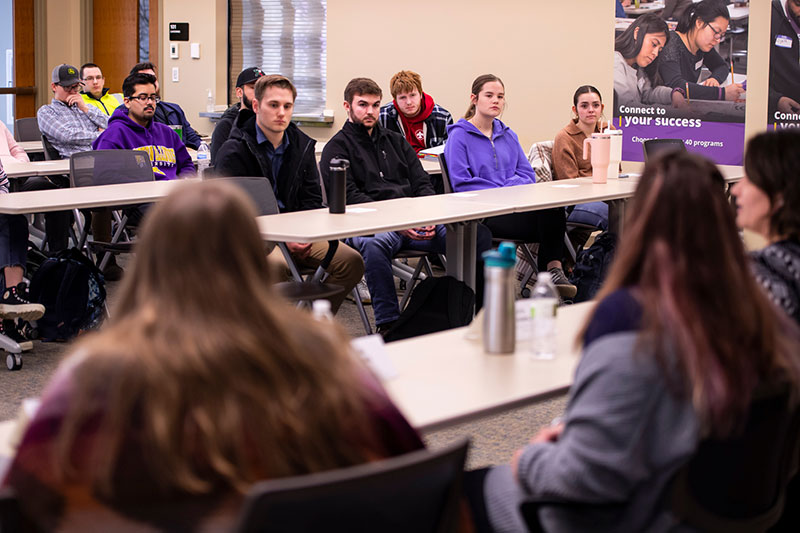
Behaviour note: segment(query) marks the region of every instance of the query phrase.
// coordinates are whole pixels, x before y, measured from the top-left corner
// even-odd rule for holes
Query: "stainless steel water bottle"
[[[485,285],[483,337],[484,350],[489,353],[513,353],[515,349],[515,322],[514,267],[516,263],[516,246],[509,242],[502,242],[497,250],[484,251]]]

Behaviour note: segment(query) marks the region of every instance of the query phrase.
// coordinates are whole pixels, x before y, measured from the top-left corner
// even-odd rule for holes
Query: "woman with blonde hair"
[[[630,209],[627,230],[608,278],[583,333],[583,352],[562,424],[543,429],[514,455],[511,465],[490,470],[483,481],[484,502],[473,500],[496,531],[524,531],[519,505],[524,501],[538,505],[535,516],[544,531],[661,531],[675,525],[666,490],[675,473],[695,455],[701,439],[739,437],[756,393],[777,384],[786,385],[796,403],[800,387],[800,353],[797,328],[771,305],[748,270],[748,263],[725,192],[725,182],[716,166],[699,156],[676,151],[647,163]]]
[[[16,492],[26,516],[46,531],[77,523],[85,510],[109,520],[143,521],[162,529],[228,529],[244,493],[258,480],[304,474],[348,466],[421,448],[420,438],[391,403],[375,378],[348,352],[349,340],[333,325],[323,324],[281,302],[271,289],[264,244],[260,238],[253,207],[242,191],[231,185],[214,181],[182,185],[148,214],[142,229],[133,265],[122,286],[114,315],[104,330],[78,344],[43,393],[42,404],[25,435],[3,484]]]

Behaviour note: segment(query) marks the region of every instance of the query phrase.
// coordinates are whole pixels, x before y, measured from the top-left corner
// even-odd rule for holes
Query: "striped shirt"
[[[6,174],[5,173],[1,161],[0,163],[0,194],[7,193],[9,192],[9,182]]]

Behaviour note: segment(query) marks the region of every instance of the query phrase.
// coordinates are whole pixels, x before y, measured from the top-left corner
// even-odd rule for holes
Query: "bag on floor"
[[[614,258],[616,247],[616,233],[602,232],[590,247],[583,250],[576,256],[576,263],[571,277],[570,282],[577,287],[577,294],[572,300],[576,303],[591,300],[599,290],[606,277],[610,265]]]
[[[49,258],[41,265],[32,278],[30,286],[31,301],[40,303],[45,306],[45,315],[36,322],[39,333],[43,340],[68,340],[83,331],[98,327],[105,316],[104,306],[106,297],[105,284],[101,271],[84,255],[76,247],[59,252]]]
[[[475,301],[475,293],[463,282],[458,280],[451,276],[429,277],[418,284],[411,295],[409,303],[394,325],[384,337],[385,342],[389,342],[468,325],[473,317]]]

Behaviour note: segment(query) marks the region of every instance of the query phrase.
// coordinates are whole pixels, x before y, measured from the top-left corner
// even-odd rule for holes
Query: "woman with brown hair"
[[[670,153],[647,163],[631,207],[625,237],[583,335],[584,352],[579,364],[563,423],[540,431],[527,447],[516,452],[510,466],[494,468],[484,478],[483,491],[488,519],[496,531],[525,530],[518,509],[521,501],[539,503],[537,517],[545,531],[642,531],[672,523],[665,489],[677,470],[693,456],[702,437],[727,437],[741,427],[757,386],[788,381],[795,397],[800,389],[800,369],[797,328],[778,314],[752,278],[724,190],[724,180],[713,163],[689,153]]]
[[[771,300],[785,311],[794,320],[800,324],[800,182],[797,178],[800,174],[800,132],[790,129],[770,133],[761,133],[749,141],[745,157],[745,177],[733,187],[732,192],[736,199],[738,225],[759,234],[768,241],[768,245],[753,254],[755,275],[758,281],[767,291]]]
[[[133,519],[168,529],[228,529],[244,493],[258,480],[296,475],[348,466],[421,448],[419,437],[388,399],[378,382],[348,350],[349,340],[334,326],[320,323],[280,301],[271,289],[264,244],[260,238],[253,207],[243,193],[229,184],[213,182],[182,185],[150,212],[142,229],[133,266],[124,281],[112,320],[103,331],[81,342],[60,368],[42,396],[42,404],[25,435],[4,483],[16,492],[27,517],[45,530],[73,526],[86,516],[105,525]]]

